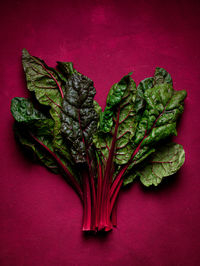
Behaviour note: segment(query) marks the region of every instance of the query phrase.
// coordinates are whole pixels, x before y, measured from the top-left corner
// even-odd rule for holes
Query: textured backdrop
[[[199,264],[200,212],[199,213],[200,191],[199,151],[200,109],[199,99],[200,91],[200,21],[199,17],[200,5],[194,1],[114,1],[77,1],[36,1],[15,1],[8,0],[1,4],[0,81],[0,152],[0,266],[53,266],[76,265],[115,265],[176,266],[183,265],[195,266]],[[60,177],[50,173],[44,167],[34,164],[23,156],[15,142],[12,130],[13,119],[9,111],[11,98],[18,96],[28,96],[21,64],[21,51],[25,46],[31,54],[42,58],[51,66],[55,66],[55,61],[72,61],[77,69],[93,80],[97,91],[96,98],[103,107],[107,94],[112,84],[119,81],[121,77],[131,71],[137,84],[141,79],[153,75],[156,66],[163,67],[172,75],[175,89],[186,89],[188,93],[184,114],[179,125],[179,135],[174,139],[185,147],[186,161],[180,172],[171,178],[157,189],[145,189],[139,184],[135,184],[121,193],[118,208],[118,228],[106,236],[96,237],[85,237],[81,230],[82,208],[80,200],[71,188]]]

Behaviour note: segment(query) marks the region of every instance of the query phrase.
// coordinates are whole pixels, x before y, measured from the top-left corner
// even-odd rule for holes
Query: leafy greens
[[[107,97],[105,110],[103,111],[94,98],[96,92],[92,80],[75,70],[71,62],[57,62],[57,69],[49,67],[43,60],[31,55],[24,48],[22,58],[22,62],[26,78],[28,90],[34,93],[35,100],[16,97],[11,100],[11,111],[15,120],[14,129],[16,137],[21,144],[32,152],[39,161],[51,171],[57,174],[61,174],[75,189],[83,203],[84,210],[83,215],[83,231],[110,231],[116,224],[116,201],[121,187],[131,183],[138,178],[144,186],[157,185],[166,177],[176,173],[184,163],[185,155],[182,145],[170,142],[169,136],[177,135],[177,121],[184,109],[185,90],[178,91],[174,90],[170,74],[164,68],[156,68],[154,77],[147,78],[136,85],[130,73],[113,85]]]

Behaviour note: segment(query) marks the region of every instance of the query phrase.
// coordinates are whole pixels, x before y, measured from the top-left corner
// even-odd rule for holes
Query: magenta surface
[[[119,265],[171,266],[176,265],[199,266],[200,255],[199,251],[200,233],[200,173],[199,169],[200,95],[200,21],[199,17],[200,11],[198,1],[103,1],[21,1],[8,1],[1,2],[1,41],[0,45],[1,61],[0,133],[1,166],[0,187],[0,266],[7,266]],[[13,121],[9,109],[11,99],[16,96],[23,97],[28,95],[25,84],[21,63],[21,48],[27,48],[31,54],[43,58],[49,66],[55,66],[56,60],[74,62],[75,67],[94,81],[97,92],[96,98],[101,105],[105,105],[106,96],[112,84],[119,81],[121,77],[129,72],[134,71],[133,77],[137,84],[140,80],[153,75],[156,66],[164,67],[172,76],[176,90],[186,89],[188,93],[184,114],[179,125],[179,135],[174,140],[183,145],[186,152],[186,161],[180,172],[156,189],[144,189],[138,182],[120,194],[118,209],[118,227],[106,236],[87,237],[81,232],[82,210],[81,202],[75,193],[59,176],[52,174],[43,167],[35,164],[23,156],[15,142],[12,129]]]

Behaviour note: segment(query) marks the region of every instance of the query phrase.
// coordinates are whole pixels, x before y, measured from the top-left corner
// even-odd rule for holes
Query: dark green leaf
[[[28,99],[17,97],[16,97],[12,99],[11,104],[11,112],[14,118],[17,122],[27,122],[35,120],[47,119],[47,118],[44,114],[40,112],[36,109],[34,108],[32,103]]]
[[[152,88],[145,91],[144,96],[146,102],[146,106],[140,121],[137,128],[135,137],[134,142],[137,146],[142,140],[142,146],[147,145],[154,144],[160,140],[167,137],[171,135],[177,135],[176,128],[176,123],[178,118],[182,113],[184,109],[183,106],[183,102],[186,96],[186,91],[175,91],[170,84],[164,83],[162,84],[156,85]]]
[[[69,78],[73,73],[79,73],[74,69],[73,64],[72,62],[59,62],[58,60],[57,65],[58,63],[58,67],[62,73],[63,73],[65,77]],[[67,82],[67,79],[66,80]]]
[[[51,171],[56,174],[61,173],[56,162],[55,161],[52,156],[51,156],[39,145],[36,142],[31,136],[29,132],[27,127],[24,125],[19,123],[15,123],[14,129],[15,135],[17,139],[20,143],[22,145],[32,153],[33,155],[37,159],[43,164]],[[45,144],[49,147],[51,146],[51,141],[49,141],[43,137],[39,137],[43,139],[44,140],[45,140]]]
[[[175,91],[172,86],[172,82],[171,77],[164,69],[160,68],[156,68],[154,79],[153,81],[152,78],[147,79],[140,83],[143,93],[142,100],[144,100],[143,107],[138,109],[143,111],[141,112],[139,121],[134,138],[133,137],[134,151],[137,147],[138,150],[128,168],[129,172],[132,167],[140,163],[145,159],[152,153],[155,152],[156,145],[159,141],[168,137],[172,135],[177,135],[176,127],[177,119],[182,113],[184,109],[184,100],[186,96],[186,91]],[[131,180],[129,177],[129,182]]]
[[[142,111],[145,106],[144,92],[148,89],[152,88],[154,83],[154,78],[147,78],[145,79],[139,83],[138,88],[137,86],[137,91],[136,96],[134,108],[136,113],[139,115],[141,111]]]
[[[94,98],[96,92],[93,86],[93,82],[88,78],[80,74],[75,73],[71,75],[66,83],[64,99],[62,107],[63,110],[62,115],[62,128],[61,128],[63,135],[65,135],[67,141],[69,141],[71,146],[71,153],[74,159],[77,163],[81,163],[86,161],[86,157],[89,156],[92,151],[91,147],[92,141],[92,137],[96,130],[97,124],[97,120],[98,116],[94,108],[93,98]]]
[[[157,67],[155,71],[154,78],[154,85],[162,84],[163,83],[167,83],[172,85],[172,80],[171,76],[165,69]]]

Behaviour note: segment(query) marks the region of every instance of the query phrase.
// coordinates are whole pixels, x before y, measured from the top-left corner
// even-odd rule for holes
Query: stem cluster
[[[109,231],[117,225],[117,206],[116,202],[119,194],[120,189],[123,183],[123,177],[130,164],[140,149],[141,144],[144,139],[140,143],[133,153],[129,162],[121,168],[115,178],[113,178],[114,174],[114,160],[119,122],[120,109],[117,115],[113,137],[108,157],[106,162],[103,166],[99,160],[98,165],[97,185],[95,189],[94,182],[94,177],[90,171],[84,173],[83,200],[84,206],[83,227],[83,231]]]

